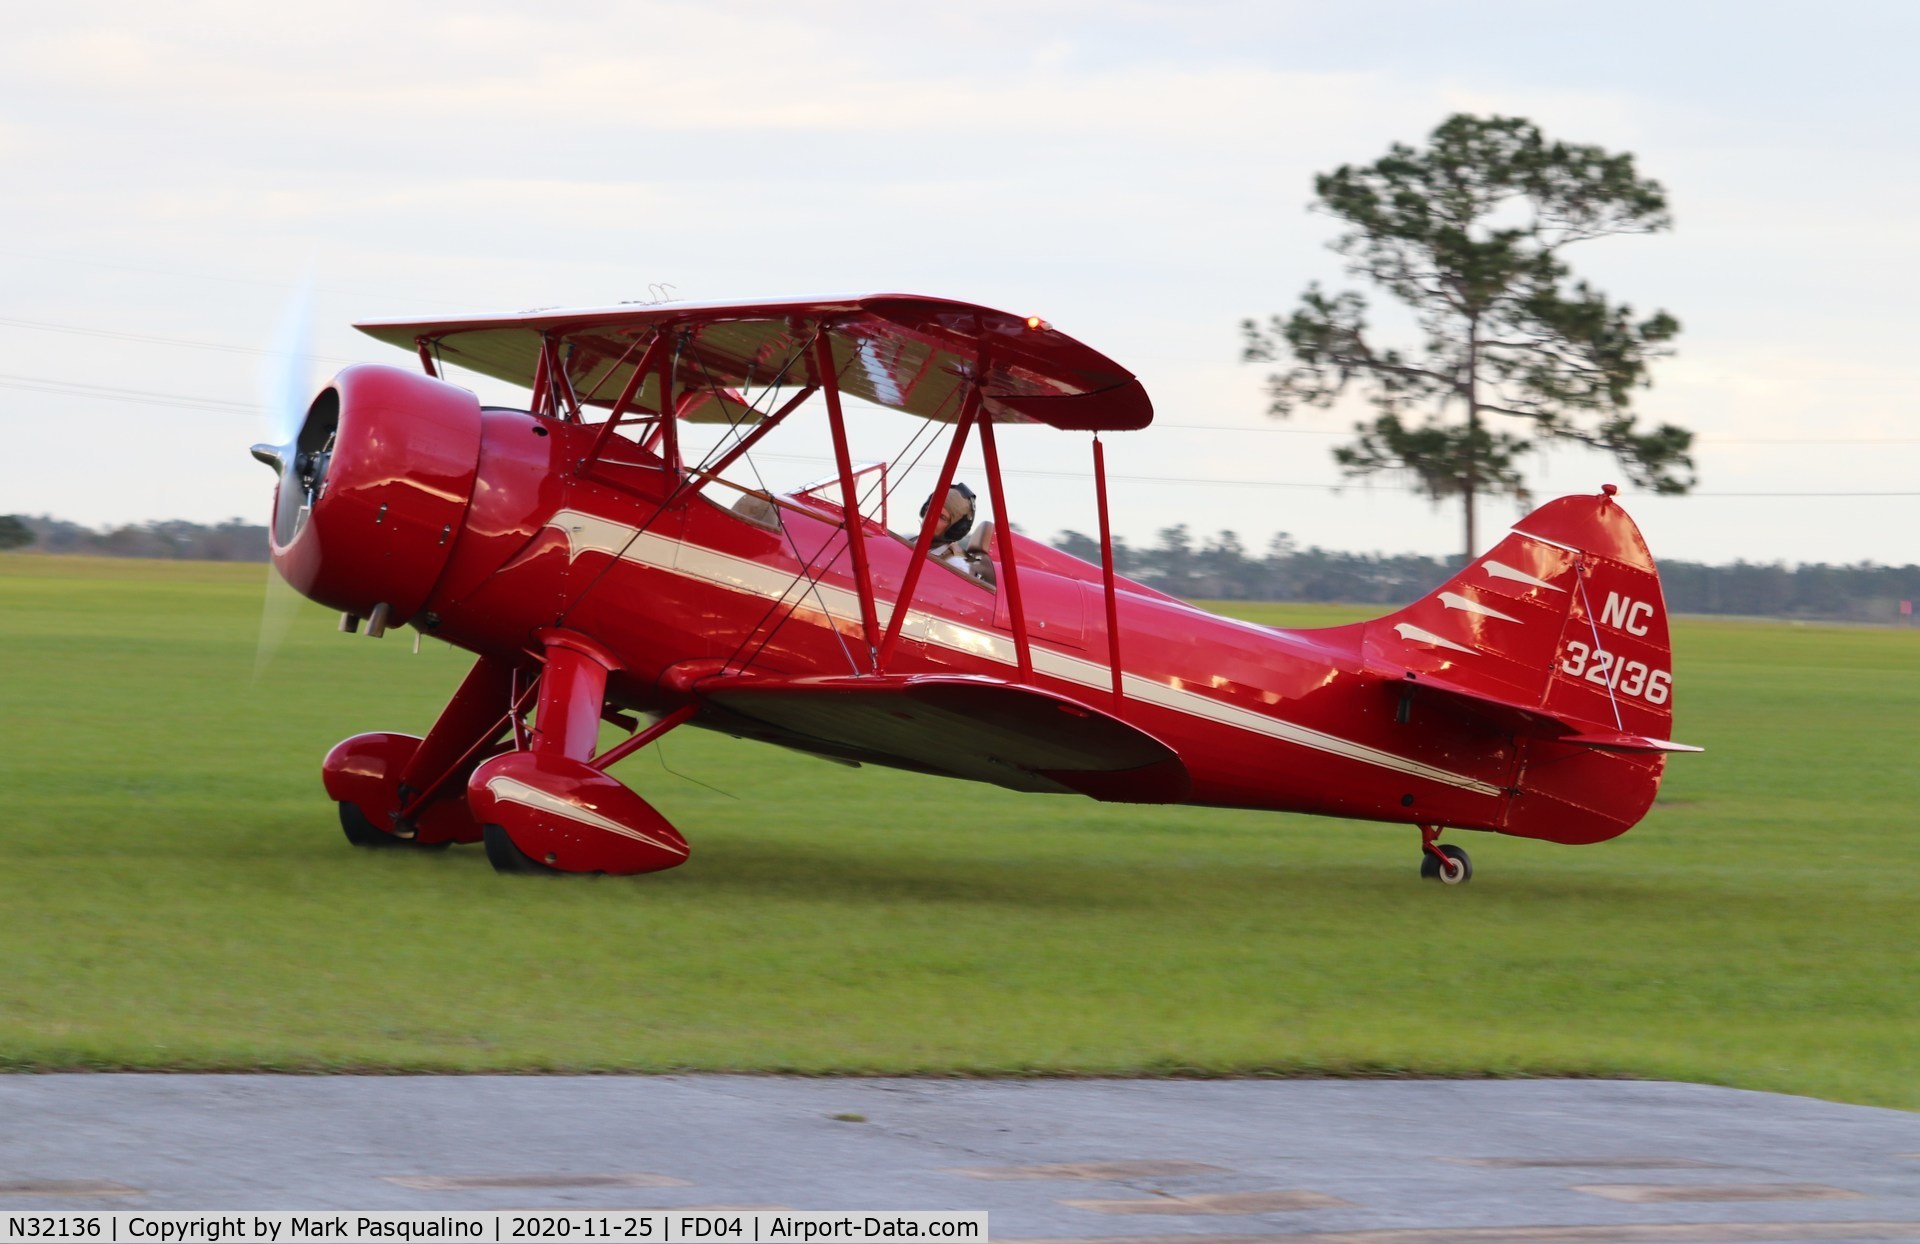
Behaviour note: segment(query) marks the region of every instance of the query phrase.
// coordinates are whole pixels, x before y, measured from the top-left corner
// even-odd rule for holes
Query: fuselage
[[[714,674],[843,675],[872,673],[873,658],[838,492],[796,493],[734,511],[716,485],[699,491],[657,456],[616,436],[584,472],[595,429],[517,411],[487,410],[471,501],[444,568],[412,622],[427,633],[468,650],[510,659],[528,651],[534,631],[558,625],[592,637],[617,659],[607,699],[634,711],[667,712],[682,705],[689,678]],[[1116,697],[1101,569],[1026,537],[1013,535],[1014,566],[1000,565],[997,590],[936,561],[921,573],[885,673],[1013,677],[1018,661],[1009,582],[1017,577],[1036,686],[1118,717],[1176,750],[1192,778],[1183,802],[1483,828],[1499,828],[1517,764],[1511,739],[1493,727],[1450,719],[1443,729],[1413,727],[1403,698],[1363,673],[1360,627],[1284,631],[1223,618],[1122,579],[1116,597],[1122,687]],[[880,630],[887,628],[914,553],[910,539],[865,519],[865,549]],[[731,728],[696,716],[691,724]]]

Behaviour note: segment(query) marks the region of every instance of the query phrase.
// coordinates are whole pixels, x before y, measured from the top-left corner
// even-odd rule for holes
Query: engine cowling
[[[391,624],[405,623],[425,605],[448,562],[473,494],[482,438],[479,400],[469,391],[425,375],[379,365],[355,365],[338,373],[312,402],[293,445],[256,447],[255,455],[281,471],[270,535],[272,561],[285,579],[305,595],[332,608],[364,616],[386,603]]]

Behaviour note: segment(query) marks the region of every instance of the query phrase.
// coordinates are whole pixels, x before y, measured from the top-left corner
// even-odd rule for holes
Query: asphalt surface
[[[1920,1239],[1920,1114],[1686,1084],[1597,1082],[1073,1081],[1006,1082],[725,1077],[306,1077],[166,1075],[0,1075],[0,1210],[365,1210],[748,1207],[806,1210],[989,1209],[993,1240],[1353,1241],[1360,1244]]]

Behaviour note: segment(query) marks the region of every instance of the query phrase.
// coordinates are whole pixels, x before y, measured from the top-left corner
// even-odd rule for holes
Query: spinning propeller
[[[271,523],[272,544],[283,547],[301,530],[324,483],[331,452],[335,421],[307,419],[312,390],[310,373],[313,290],[310,280],[304,281],[289,300],[269,359],[261,374],[269,440],[251,446],[251,456],[273,468],[279,480]],[[302,603],[301,584],[291,584],[269,562],[253,676],[256,684],[281,646]]]

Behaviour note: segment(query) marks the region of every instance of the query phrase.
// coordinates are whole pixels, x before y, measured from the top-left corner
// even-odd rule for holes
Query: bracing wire
[[[1577,565],[1577,582],[1579,583],[1582,605],[1586,615],[1592,637],[1596,660],[1605,650],[1597,629],[1597,623],[1587,592],[1586,582],[1588,571],[1586,562],[1582,560]],[[1624,733],[1624,726],[1613,684],[1617,677],[1615,662],[1610,654],[1605,685],[1617,728]]]
[[[723,668],[730,668],[749,644],[794,592],[794,588],[804,582],[806,586],[801,597],[811,595],[815,603],[826,618],[851,672],[858,674],[859,667],[847,645],[838,620],[829,608],[819,587],[819,576],[813,574],[814,564],[828,549],[830,542],[824,542],[811,559],[803,556],[786,525],[781,523],[779,530],[796,562],[800,564],[800,573],[787,585],[754,625],[745,634],[740,644],[724,663]],[[792,614],[790,608],[784,618],[774,624],[742,664],[742,668],[751,663],[774,637]],[[762,493],[771,495],[751,452],[742,456]],[[821,331],[817,328],[803,349],[791,355],[788,365],[810,352]],[[695,360],[708,384],[713,385],[714,381],[703,360],[696,355]],[[768,388],[775,389],[786,370],[784,366]],[[702,460],[702,466],[715,459],[711,450]],[[857,513],[847,518],[849,522],[858,521]],[[734,423],[732,431],[740,425]]]

